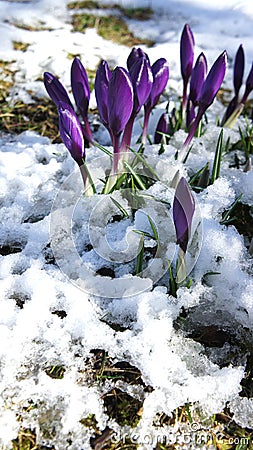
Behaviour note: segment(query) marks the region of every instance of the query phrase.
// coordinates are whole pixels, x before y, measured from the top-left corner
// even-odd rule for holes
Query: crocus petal
[[[168,115],[167,113],[163,113],[160,117],[159,121],[158,121],[154,137],[154,143],[157,144],[161,143],[163,136],[161,133],[167,134],[168,132]]]
[[[243,76],[244,72],[245,60],[244,52],[242,44],[241,44],[238,49],[235,58],[234,68],[233,75],[233,80],[235,95],[237,97],[239,93],[240,88],[242,84]]]
[[[177,242],[185,254],[187,247],[190,236],[190,232],[192,221],[193,216],[195,209],[195,202],[191,192],[188,184],[184,177],[182,177],[179,182],[176,189],[173,204],[173,219],[176,231]]]
[[[76,105],[80,113],[83,117],[87,116],[90,97],[90,91],[87,73],[81,62],[78,58],[74,58],[71,68],[71,82],[72,90]]]
[[[124,68],[120,67],[116,67],[113,72],[109,82],[108,91],[108,120],[110,129],[115,136],[119,135],[125,127],[131,115],[133,107],[133,87],[128,72]]]
[[[57,107],[59,105],[57,104],[61,101],[70,105],[71,106],[72,105],[66,90],[59,80],[53,75],[49,72],[45,72],[44,75],[44,84],[47,91],[49,95]]]
[[[242,102],[245,103],[246,100],[248,96],[253,89],[253,62],[250,71],[246,80],[245,92],[243,96]]]
[[[150,62],[149,59],[148,55],[140,48],[136,48],[134,47],[131,51],[127,59],[127,67],[129,71],[134,63],[140,58],[144,57],[146,58],[148,62]]]
[[[189,98],[192,102],[195,107],[197,103],[198,102],[204,81],[206,76],[207,70],[207,62],[204,53],[201,53],[198,57],[192,72],[191,76],[190,87]]]
[[[226,69],[227,55],[225,50],[216,60],[211,68],[203,85],[199,100],[199,104],[202,111],[203,112],[211,105],[223,81],[225,74]]]
[[[85,158],[85,152],[84,139],[81,125],[76,114],[71,106],[63,102],[59,102],[58,106],[59,122],[59,129],[61,137],[65,145],[71,154],[73,158],[78,164],[80,167],[83,163],[83,159]]]
[[[153,83],[149,98],[148,99],[147,104],[148,102],[150,108],[152,108],[158,103],[160,96],[164,90],[167,84],[169,77],[169,68],[167,60],[163,58],[159,58],[151,67],[153,75]]]
[[[153,83],[153,74],[149,63],[145,57],[141,57],[130,67],[130,75],[134,91],[134,113],[137,114],[140,110],[142,106],[147,100],[151,91]]]
[[[95,93],[97,104],[98,109],[100,117],[104,125],[108,128],[108,91],[109,81],[112,75],[107,62],[103,60],[100,64],[97,70],[95,80]]]
[[[185,25],[182,32],[180,43],[180,51],[181,71],[182,77],[185,82],[187,82],[191,76],[194,56],[194,37],[190,27],[187,23]]]

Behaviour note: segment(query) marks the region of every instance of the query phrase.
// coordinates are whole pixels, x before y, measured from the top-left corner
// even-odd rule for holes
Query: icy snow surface
[[[177,299],[167,294],[168,277],[165,273],[164,258],[173,259],[175,252],[175,232],[164,202],[171,203],[174,191],[170,184],[177,170],[188,178],[208,161],[212,164],[218,132],[214,122],[215,113],[221,114],[222,107],[215,103],[210,114],[210,123],[204,136],[196,140],[186,166],[175,162],[174,153],[184,142],[185,134],[181,130],[174,136],[162,155],[158,155],[159,146],[147,146],[145,150],[162,181],[149,189],[150,198],[135,217],[107,223],[112,216],[120,214],[114,202],[102,196],[83,198],[80,175],[62,143],[53,145],[47,138],[28,131],[19,136],[1,136],[0,183],[1,220],[0,245],[2,251],[0,271],[0,443],[3,449],[12,449],[11,440],[17,437],[20,426],[36,430],[38,443],[71,450],[89,449],[94,431],[79,422],[94,413],[101,432],[108,425],[120,437],[126,432],[130,437],[133,430],[121,427],[108,416],[102,397],[115,386],[144,403],[141,418],[134,432],[139,436],[139,443],[147,435],[155,439],[157,432],[154,422],[159,413],[171,414],[173,410],[187,403],[195,404],[205,417],[219,412],[228,404],[238,425],[253,427],[252,402],[239,396],[245,369],[245,354],[237,354],[233,360],[225,359],[230,350],[228,342],[218,351],[203,346],[187,336],[190,330],[179,326],[179,315],[183,308],[190,311],[190,326],[215,326],[234,336],[234,340],[250,339],[253,323],[253,300],[252,261],[243,238],[232,225],[227,227],[219,223],[222,214],[242,192],[244,204],[253,205],[253,173],[229,167],[231,161],[225,156],[219,180],[195,197],[198,207],[193,228],[196,232],[189,248],[187,264],[192,270],[192,287],[180,287]],[[1,0],[0,5],[0,59],[11,61],[16,70],[14,87],[9,102],[19,98],[29,103],[31,90],[42,96],[46,95],[41,79],[44,71],[54,72],[69,89],[70,62],[67,53],[79,55],[86,68],[95,69],[101,57],[113,64],[124,65],[130,49],[104,40],[92,29],[83,34],[72,32],[65,0],[41,0],[15,3]],[[196,53],[204,50],[210,65],[222,50],[227,49],[229,58],[225,87],[231,87],[232,74],[231,62],[240,43],[244,44],[247,73],[253,58],[252,24],[253,10],[252,1],[219,0],[208,3],[200,0],[126,1],[113,2],[133,6],[152,6],[156,12],[150,22],[129,22],[138,34],[154,39],[156,44],[147,51],[152,61],[163,56],[169,60],[170,76],[167,91],[180,95],[182,89],[179,65],[179,40],[184,23],[189,22],[195,35]],[[94,349],[105,350],[114,362],[125,361],[139,369],[144,384],[150,388],[111,380],[96,382],[86,367]],[[168,253],[149,262],[144,278],[133,276],[139,235],[132,230],[151,231],[148,215],[152,217],[160,232],[161,240]],[[108,162],[101,150],[93,148],[87,151],[87,158],[96,181],[103,178]],[[48,376],[47,368],[63,365],[65,371],[62,380]],[[13,40],[31,43],[26,52],[13,50]],[[237,143],[239,134],[237,125],[234,130],[225,130],[225,138]],[[114,269],[115,278],[97,276],[96,272],[106,267]],[[40,23],[45,30],[30,31],[16,27],[15,22],[36,27]],[[109,142],[102,128],[95,138],[105,145]],[[127,202],[118,191],[113,198],[127,209]],[[68,228],[73,227],[73,238],[69,239]],[[145,246],[153,248],[154,240],[150,239]],[[246,123],[241,119],[238,123],[243,128]],[[99,253],[90,245],[91,238]],[[165,426],[162,433],[172,433]],[[93,92],[91,106],[96,104]]]

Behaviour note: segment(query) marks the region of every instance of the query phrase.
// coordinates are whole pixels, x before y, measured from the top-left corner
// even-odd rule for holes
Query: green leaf
[[[140,274],[142,272],[143,266],[144,248],[144,234],[142,234],[139,245],[138,256],[137,255],[136,271],[136,275]]]
[[[115,205],[116,205],[123,215],[123,217],[128,218],[129,218],[129,214],[128,213],[117,200],[112,197],[110,197],[110,198]]]
[[[223,138],[224,132],[223,128],[222,128],[218,138],[215,154],[212,172],[211,177],[211,184],[213,184],[216,179],[219,178],[220,174],[220,169],[222,157],[222,152]]]

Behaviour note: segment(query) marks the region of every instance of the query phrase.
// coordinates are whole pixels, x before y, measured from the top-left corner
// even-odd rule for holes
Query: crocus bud
[[[242,44],[241,44],[238,49],[235,58],[234,68],[233,75],[233,82],[234,86],[235,96],[238,97],[239,91],[242,84],[243,77],[244,71],[245,59],[244,52]]]
[[[180,53],[181,69],[181,73],[184,80],[188,80],[190,78],[192,70],[194,55],[194,37],[191,29],[189,25],[185,23],[185,25],[182,32],[180,43]]]
[[[195,210],[195,202],[191,192],[188,184],[184,177],[182,177],[179,182],[176,188],[173,204],[173,219],[176,231],[177,242],[184,253],[186,252],[188,243],[190,236],[193,215]]]
[[[188,24],[185,24],[182,33],[180,43],[180,52],[181,72],[183,80],[183,96],[182,109],[184,114],[186,106],[187,98],[187,88],[190,76],[191,76],[193,64],[194,56],[194,37],[191,29]]]
[[[219,90],[224,78],[226,69],[227,55],[225,50],[217,59],[214,63],[209,72],[203,85],[201,93],[199,99],[199,104],[202,115],[208,107],[212,104],[218,91]]]
[[[53,75],[49,72],[45,72],[44,75],[44,84],[47,91],[49,95],[57,107],[60,101],[61,101],[70,105],[72,107],[71,102],[68,95],[66,90],[59,80]]]
[[[154,137],[154,143],[157,144],[161,143],[163,138],[163,134],[167,134],[168,132],[168,115],[167,113],[163,113],[160,117],[158,122],[157,125]]]
[[[194,67],[192,71],[190,85],[189,99],[191,100],[194,106],[196,106],[198,102],[204,81],[206,76],[207,70],[207,62],[204,53],[201,53],[198,57]]]
[[[133,111],[135,115],[139,112],[142,106],[147,100],[151,91],[153,83],[153,74],[149,63],[145,57],[142,57],[135,61],[135,62],[130,68],[129,72],[133,87],[134,93],[134,104]]]
[[[140,48],[136,48],[134,47],[131,51],[127,59],[127,67],[129,71],[134,63],[140,58],[144,57],[146,58],[148,62],[150,62],[149,59],[148,55]]]
[[[167,60],[164,58],[159,58],[151,67],[153,75],[153,83],[152,87],[147,103],[148,107],[152,108],[158,103],[159,99],[167,84],[169,77],[169,68]]]
[[[85,157],[85,150],[84,139],[81,125],[76,114],[73,109],[69,104],[62,102],[58,102],[59,125],[59,129],[62,140],[66,147],[69,151],[72,157],[77,163],[80,167],[82,165]]]
[[[87,116],[90,97],[90,91],[87,73],[80,60],[76,57],[73,61],[71,68],[71,82],[72,90],[76,105],[82,117],[86,117]]]
[[[142,143],[145,144],[147,135],[149,118],[152,110],[154,106],[158,103],[160,96],[165,88],[167,84],[169,77],[169,68],[167,60],[163,58],[159,58],[151,67],[153,75],[153,83],[151,91],[147,101],[144,106],[145,111],[143,128],[142,139]]]
[[[243,97],[241,101],[244,105],[250,93],[253,89],[253,62],[250,71],[246,80],[245,92],[244,93]]]
[[[109,127],[108,120],[108,91],[109,81],[112,75],[107,62],[103,60],[100,64],[97,70],[95,80],[95,93],[99,114],[102,122],[107,128]]]
[[[116,67],[113,72],[109,82],[108,91],[108,118],[109,126],[114,136],[119,136],[125,127],[131,115],[133,107],[133,87],[129,75],[125,69],[121,67]]]

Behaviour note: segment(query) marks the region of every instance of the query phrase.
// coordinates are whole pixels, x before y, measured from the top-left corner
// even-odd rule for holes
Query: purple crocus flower
[[[63,85],[61,83],[55,76],[48,72],[44,72],[44,84],[48,94],[55,104],[58,106],[59,102],[63,102],[72,106],[72,105],[67,92]]]
[[[225,75],[226,67],[227,55],[225,50],[217,59],[214,63],[209,72],[203,85],[200,96],[198,102],[199,105],[197,114],[195,119],[192,124],[188,135],[184,143],[181,151],[179,157],[182,160],[187,149],[196,131],[201,119],[203,115],[207,109],[213,102],[218,91],[223,81]]]
[[[93,141],[92,134],[88,120],[88,109],[90,97],[90,91],[87,73],[81,62],[77,57],[73,61],[71,68],[71,82],[72,90],[75,101],[77,108],[83,119],[84,123],[84,127],[83,132],[88,142],[92,143]]]
[[[76,57],[73,61],[71,68],[71,82],[72,90],[76,105],[83,118],[87,116],[90,97],[90,90],[89,86],[88,77],[85,69],[80,60]]]
[[[97,70],[95,80],[95,93],[99,114],[102,122],[106,128],[109,128],[108,115],[108,93],[109,81],[112,75],[107,62],[103,60],[100,64]]]
[[[192,71],[190,85],[190,90],[187,103],[186,112],[186,126],[188,130],[196,116],[195,112],[195,108],[198,104],[198,103],[204,82],[206,76],[207,68],[207,62],[204,53],[201,53],[198,57],[194,67]]]
[[[194,106],[196,106],[200,97],[201,92],[206,75],[207,71],[207,63],[206,58],[203,52],[198,56],[198,58],[197,59],[191,75],[189,98],[192,102]]]
[[[242,44],[241,44],[238,49],[235,58],[234,68],[233,75],[233,82],[234,86],[235,96],[238,97],[240,88],[242,84],[244,71],[245,61],[245,57],[243,48]]]
[[[188,84],[192,71],[194,56],[194,37],[191,29],[189,25],[185,23],[182,33],[180,43],[180,52],[181,72],[183,80],[183,94],[182,109],[184,112],[186,108],[187,96],[187,88]]]
[[[230,117],[238,107],[238,101],[239,91],[241,87],[243,79],[245,60],[244,52],[242,44],[241,44],[238,49],[236,54],[235,59],[233,74],[233,78],[234,90],[235,94],[228,106],[222,120],[222,124],[226,123]]]
[[[79,166],[83,165],[84,160],[85,156],[85,150],[84,139],[81,125],[77,116],[72,107],[68,104],[60,101],[58,104],[59,124],[59,129],[62,140],[66,147],[69,151],[72,157],[77,163]]]
[[[132,114],[134,97],[133,87],[128,73],[123,67],[116,67],[112,73],[112,75],[109,81],[108,90],[108,122],[113,142],[114,152],[114,173],[117,170],[120,147],[120,136]]]
[[[249,95],[253,89],[253,62],[250,71],[246,80],[246,82],[245,91],[242,99],[241,102],[243,105],[245,104],[247,99]]]
[[[199,99],[199,107],[201,111],[205,112],[208,107],[212,104],[221,85],[224,79],[225,73],[226,71],[227,55],[225,50],[217,59],[214,63],[209,72],[204,83]]]
[[[167,113],[163,113],[160,117],[156,127],[156,129],[154,137],[154,143],[157,144],[161,143],[164,137],[163,134],[167,134],[168,132],[168,115]],[[165,143],[167,140],[165,136],[165,138]]]
[[[176,188],[173,204],[173,219],[176,231],[177,243],[185,254],[189,240],[191,231],[192,220],[195,209],[195,202],[186,180],[183,176],[179,182]]]
[[[167,60],[164,58],[159,58],[151,67],[153,75],[153,82],[151,91],[147,101],[144,106],[145,112],[142,138],[142,142],[145,143],[146,139],[149,119],[151,112],[154,107],[158,102],[160,97],[166,86],[169,78],[169,68]]]
[[[140,48],[136,48],[134,47],[131,51],[127,59],[127,67],[129,71],[133,65],[139,58],[143,58],[144,57],[146,58],[148,62],[150,62],[149,59],[148,55]]]
[[[139,112],[144,103],[146,102],[150,94],[152,88],[153,82],[153,74],[149,63],[145,56],[137,59],[130,68],[129,74],[131,79],[133,88],[134,96],[134,100],[132,113],[124,131],[121,147],[121,151],[126,151],[129,147],[131,142],[131,138],[134,121],[136,116]]]

